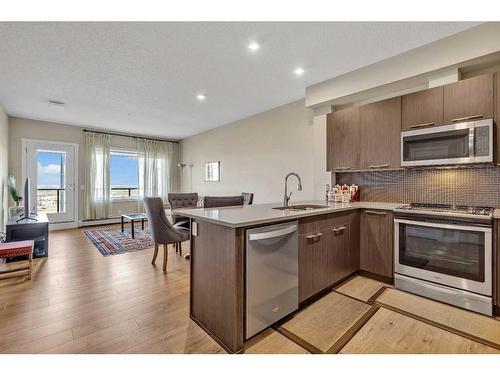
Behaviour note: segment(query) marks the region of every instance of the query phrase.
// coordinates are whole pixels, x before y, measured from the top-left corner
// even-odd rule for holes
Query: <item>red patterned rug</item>
[[[145,230],[135,229],[134,238],[132,240],[130,229],[126,229],[122,234],[120,228],[109,228],[86,230],[84,232],[85,234],[99,251],[104,256],[114,255],[137,251],[155,246],[149,231],[149,228],[145,228]]]

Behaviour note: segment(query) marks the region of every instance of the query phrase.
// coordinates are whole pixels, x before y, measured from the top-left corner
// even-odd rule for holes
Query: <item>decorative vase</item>
[[[9,218],[11,218],[15,216],[19,213],[23,211],[24,207],[16,205],[16,206],[9,207]]]

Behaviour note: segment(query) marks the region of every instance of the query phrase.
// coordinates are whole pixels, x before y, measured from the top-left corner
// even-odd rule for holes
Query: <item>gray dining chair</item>
[[[244,201],[244,197],[241,195],[237,196],[205,196],[203,204],[204,208],[210,208],[230,206],[234,206],[243,205]]]
[[[198,201],[198,193],[168,193],[168,200],[171,210],[182,208],[196,208]],[[173,225],[181,222],[187,222],[189,226],[189,218],[173,213]]]
[[[154,265],[158,254],[159,244],[163,245],[164,252],[163,271],[166,272],[168,257],[167,244],[179,244],[180,251],[182,251],[182,247],[181,243],[189,239],[189,229],[180,227],[174,227],[169,221],[165,213],[163,206],[163,200],[159,197],[145,197],[143,200],[145,209],[148,219],[149,226],[152,238],[155,244],[154,254],[153,256],[152,263]]]

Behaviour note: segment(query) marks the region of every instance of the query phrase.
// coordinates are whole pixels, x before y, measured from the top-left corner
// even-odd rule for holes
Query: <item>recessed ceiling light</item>
[[[206,99],[206,96],[203,94],[199,94],[195,97],[200,101],[202,101]]]
[[[248,46],[248,49],[252,50],[250,51],[255,51],[259,49],[260,47],[260,45],[259,44],[255,42],[251,42]]]
[[[295,75],[299,76],[305,73],[305,70],[301,67],[299,67],[294,70]]]

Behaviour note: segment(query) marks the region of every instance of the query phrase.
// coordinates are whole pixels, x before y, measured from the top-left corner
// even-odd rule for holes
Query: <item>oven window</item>
[[[456,130],[439,133],[426,134],[422,135],[405,137],[403,141],[403,160],[406,161],[433,160],[469,157],[469,129]]]
[[[485,282],[485,237],[484,232],[430,227],[400,223],[399,228],[399,263],[407,266],[480,282]]]

